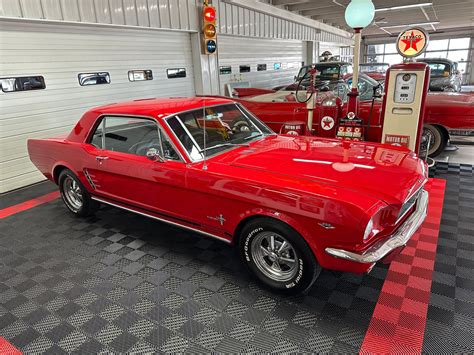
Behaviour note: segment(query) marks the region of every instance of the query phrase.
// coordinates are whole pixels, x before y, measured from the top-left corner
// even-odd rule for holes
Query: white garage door
[[[281,40],[254,38],[248,38],[220,35],[218,41],[220,75],[219,75],[221,94],[225,94],[224,90],[225,84],[235,81],[249,81],[252,87],[269,88],[294,82],[294,77],[297,73],[305,56],[304,51],[304,46],[302,41],[289,40]],[[229,67],[231,67],[231,73],[227,72]],[[244,72],[249,69],[251,72]],[[222,73],[227,70],[226,74]]]
[[[46,86],[43,90],[9,92],[0,91],[0,192],[4,192],[42,180],[43,176],[39,174],[29,160],[27,155],[26,142],[28,138],[51,137],[68,132],[86,110],[96,106],[125,100],[164,96],[191,96],[195,94],[194,87],[190,37],[189,33],[151,30],[134,30],[100,27],[36,24],[4,21],[0,23],[0,78],[43,76]],[[111,84],[79,86],[78,73],[109,72]],[[129,82],[129,70],[152,70],[153,80]],[[186,68],[186,77],[169,79],[166,72],[170,68]]]

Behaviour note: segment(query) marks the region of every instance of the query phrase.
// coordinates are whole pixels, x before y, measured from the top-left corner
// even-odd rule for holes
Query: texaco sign
[[[421,28],[414,27],[403,30],[398,37],[396,45],[398,53],[404,57],[409,58],[418,56],[423,53],[426,48],[428,44],[429,38],[428,34]]]

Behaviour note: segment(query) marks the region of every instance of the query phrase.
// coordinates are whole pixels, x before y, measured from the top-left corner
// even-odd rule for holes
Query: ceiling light
[[[426,2],[428,3],[421,3],[417,4],[405,5],[390,7],[385,8],[375,9],[375,12],[389,11],[396,10],[406,9],[413,8],[430,6],[434,3],[430,2]]]
[[[380,27],[385,29],[392,28],[396,28],[414,26],[418,26],[431,25],[435,25],[440,23],[440,21],[434,21],[430,22],[414,23],[408,24],[394,25],[384,26]]]

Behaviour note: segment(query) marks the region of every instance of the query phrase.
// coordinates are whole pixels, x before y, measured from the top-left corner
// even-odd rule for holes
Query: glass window
[[[110,84],[111,80],[110,81],[110,76],[108,72],[98,72],[94,73],[82,73],[78,74],[78,79],[81,86],[97,85],[104,84]]]
[[[465,74],[467,69],[467,62],[462,62],[464,63],[458,63],[458,69],[461,73]]]
[[[430,63],[428,64],[431,70],[431,77],[436,77],[449,76],[450,74],[450,66],[449,64],[441,63]]]
[[[448,39],[443,39],[445,40],[431,40],[428,44],[427,50],[428,52],[430,51],[447,50],[448,48]]]
[[[388,63],[389,65],[398,64],[403,62],[403,57],[398,54],[389,54],[384,56],[384,62]]]
[[[239,72],[242,73],[250,72],[251,70],[250,65],[240,65],[239,68]]]
[[[258,64],[257,67],[257,71],[266,71],[267,69],[267,64]]]
[[[382,44],[377,44],[375,45],[368,45],[368,54],[383,54],[384,52],[384,45]]]
[[[223,75],[230,74],[232,73],[232,69],[231,66],[220,66],[219,71],[220,69],[220,74]]]
[[[425,54],[425,58],[446,58],[447,56],[447,52],[445,51],[438,51],[434,52],[426,52]]]
[[[199,160],[203,158],[203,154],[207,151],[211,154],[229,149],[233,146],[243,144],[252,139],[263,136],[265,134],[271,134],[270,130],[243,109],[233,104],[209,107],[192,111],[186,112],[170,118],[167,122],[190,156],[194,160]]]
[[[452,50],[454,51],[449,50],[447,58],[449,59],[458,62],[463,61],[467,61],[469,53],[469,51],[467,50]]]
[[[449,50],[456,49],[468,49],[470,45],[470,38],[459,38],[455,39],[450,39],[449,46]]]
[[[395,43],[389,43],[385,44],[385,53],[388,54],[396,54],[397,52],[396,46]]]
[[[118,152],[132,154],[142,156],[146,156],[148,151],[153,149],[159,152],[161,156],[170,159],[179,160],[179,156],[170,141],[162,130],[158,128],[157,123],[151,120],[139,118],[107,116],[101,120],[92,137],[90,143],[98,148]]]
[[[175,160],[180,161],[181,159],[169,137],[163,130],[160,126],[159,128],[159,132],[161,140],[162,146],[162,156],[166,159],[171,160]]]
[[[128,74],[129,81],[138,81],[153,80],[153,75],[152,70],[131,70],[133,71],[129,71]]]
[[[0,78],[0,86],[3,92],[8,93],[8,92],[36,90],[45,89],[45,82],[43,76],[28,76],[26,77]]]
[[[186,69],[184,68],[170,68],[172,69],[167,69],[167,77],[171,79],[172,78],[185,78],[186,76]]]

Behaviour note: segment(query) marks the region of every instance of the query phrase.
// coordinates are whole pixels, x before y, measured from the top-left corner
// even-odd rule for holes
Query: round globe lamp
[[[357,118],[357,107],[358,85],[360,53],[361,39],[361,30],[369,25],[374,20],[375,8],[371,0],[352,0],[347,7],[345,11],[345,20],[349,27],[353,28],[355,33],[354,37],[355,43],[354,42],[353,72],[351,91],[348,95],[349,96],[348,103],[348,113],[353,112]]]

